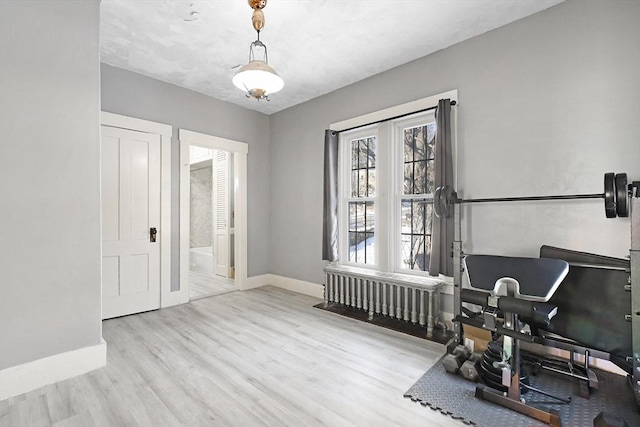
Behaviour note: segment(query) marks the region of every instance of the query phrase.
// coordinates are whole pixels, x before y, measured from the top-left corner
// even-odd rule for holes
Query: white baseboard
[[[106,365],[107,343],[102,339],[100,344],[47,357],[23,364],[0,370],[0,400],[6,399],[35,390],[41,387],[71,378],[102,367]]]
[[[324,288],[322,285],[314,283],[290,278],[273,274],[262,274],[264,275],[249,277],[247,280],[243,290],[252,289],[263,286],[270,285],[276,287],[322,299],[324,298]]]
[[[272,274],[268,274],[268,284],[277,287],[321,299],[324,299],[324,285],[313,283]]]
[[[244,282],[241,290],[246,290],[253,289],[264,286],[268,285],[269,278],[270,274],[263,274],[263,275],[248,277]]]

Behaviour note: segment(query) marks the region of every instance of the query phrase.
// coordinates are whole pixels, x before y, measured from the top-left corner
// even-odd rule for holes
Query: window
[[[375,258],[375,210],[376,176],[376,135],[362,136],[356,136],[349,140],[350,160],[350,182],[349,191],[350,195],[345,201],[348,207],[348,261],[352,263],[373,265]]]
[[[431,242],[432,198],[434,190],[434,159],[435,123],[424,123],[402,128],[403,160],[403,179],[402,194],[399,201],[401,230],[400,236],[399,269],[428,271]]]
[[[435,119],[432,111],[405,119],[382,123],[366,128],[342,133],[340,137],[340,223],[341,253],[348,254],[340,263],[388,271],[420,273],[428,270],[431,239],[432,200],[434,189],[434,153]]]

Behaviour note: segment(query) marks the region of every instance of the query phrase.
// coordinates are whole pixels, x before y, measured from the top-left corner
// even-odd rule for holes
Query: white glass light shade
[[[275,70],[264,61],[260,60],[253,60],[241,68],[233,78],[233,84],[238,88],[246,92],[254,98],[261,99],[273,93],[280,91],[284,85],[282,78],[277,74]]]

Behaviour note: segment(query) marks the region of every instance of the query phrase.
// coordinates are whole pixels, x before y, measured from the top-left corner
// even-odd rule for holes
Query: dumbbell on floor
[[[445,368],[446,372],[454,374],[458,372],[460,368],[469,357],[470,357],[471,353],[467,347],[463,345],[457,345],[450,354],[446,355],[443,361],[443,365]]]
[[[470,381],[474,381],[475,382],[479,380],[479,365],[481,361],[483,353],[481,352],[473,352],[470,356],[461,366],[458,373],[464,378]]]

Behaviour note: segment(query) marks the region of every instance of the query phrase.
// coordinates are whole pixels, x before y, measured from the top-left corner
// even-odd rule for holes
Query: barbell
[[[494,198],[466,199],[461,199],[457,197],[457,193],[449,186],[438,187],[435,191],[434,196],[434,209],[435,215],[439,218],[450,218],[453,214],[453,204],[476,203],[509,202],[530,201],[561,200],[594,199],[604,199],[605,214],[607,218],[624,217],[629,217],[628,196],[629,193],[626,173],[604,173],[604,193],[543,196],[508,197]]]

